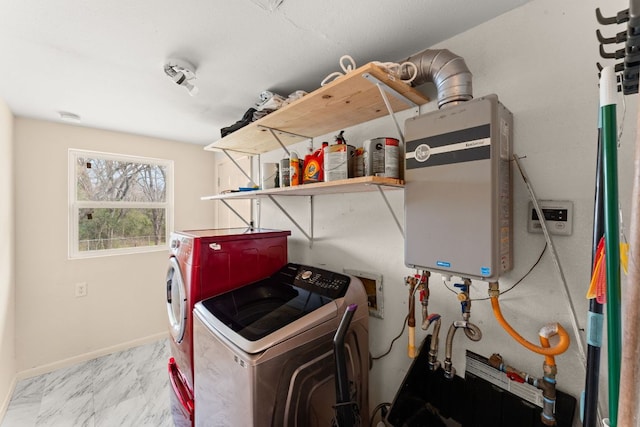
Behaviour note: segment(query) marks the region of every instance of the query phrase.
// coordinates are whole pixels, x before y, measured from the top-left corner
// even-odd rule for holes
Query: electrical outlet
[[[538,203],[545,218],[545,223],[550,234],[561,235],[572,235],[573,213],[573,203],[569,201],[541,200]],[[532,202],[529,202],[528,215],[527,221],[529,233],[542,233],[542,226]]]
[[[88,288],[88,284],[85,282],[79,282],[81,283],[76,283],[75,288],[75,296],[78,297],[83,297],[87,296]]]

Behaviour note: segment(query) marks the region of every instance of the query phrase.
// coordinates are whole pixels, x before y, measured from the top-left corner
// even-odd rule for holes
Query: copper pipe
[[[415,292],[417,284],[417,279],[411,277],[406,280],[410,284],[409,301],[409,309],[407,322],[408,330],[408,355],[411,359],[416,357],[415,337]]]

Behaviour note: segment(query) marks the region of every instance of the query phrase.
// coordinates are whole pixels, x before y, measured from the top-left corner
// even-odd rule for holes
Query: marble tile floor
[[[159,341],[105,356],[18,382],[4,418],[0,423],[0,427],[135,427],[141,426],[158,427],[173,427],[169,402],[169,381],[167,371],[167,362],[170,350],[167,339]]]

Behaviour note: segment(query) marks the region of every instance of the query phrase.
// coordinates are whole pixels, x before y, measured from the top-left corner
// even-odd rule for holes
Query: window
[[[173,176],[173,161],[76,150],[69,150],[69,193],[70,215],[69,234],[69,258],[77,258],[149,251],[166,249],[167,237],[172,226]]]

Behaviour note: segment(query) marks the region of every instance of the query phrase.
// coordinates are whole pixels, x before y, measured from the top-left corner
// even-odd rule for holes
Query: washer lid
[[[276,282],[273,278],[269,278],[203,301],[204,307],[230,329],[248,341],[257,341],[277,331],[323,306],[332,302],[331,298],[288,284]]]
[[[194,305],[194,312],[212,332],[225,338],[248,353],[258,353],[278,343],[338,317],[338,305],[342,306],[351,278],[345,275],[313,267],[290,263],[268,278],[202,301]]]
[[[289,284],[277,284],[268,279],[196,303],[193,313],[215,334],[223,337],[247,353],[253,354],[261,352],[283,341],[337,317],[338,308],[336,302],[332,299]]]
[[[287,324],[258,340],[252,341],[245,338],[226,324],[216,317],[200,302],[195,304],[193,313],[195,318],[199,319],[213,334],[220,337],[248,354],[254,354],[262,352],[278,344],[324,323],[337,318],[338,307],[335,301],[330,301],[328,303],[311,312],[305,316],[299,318],[291,323]]]

